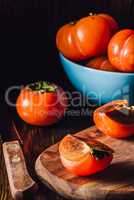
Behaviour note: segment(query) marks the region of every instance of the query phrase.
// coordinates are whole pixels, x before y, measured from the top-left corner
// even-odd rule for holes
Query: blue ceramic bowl
[[[134,104],[134,73],[129,73],[113,72],[98,70],[90,68],[85,67],[85,66],[72,61],[66,58],[60,53],[60,59],[64,69],[70,81],[75,88],[79,91],[93,103],[97,105],[99,105],[104,104],[113,100],[122,99],[126,99],[128,100],[130,104]]]

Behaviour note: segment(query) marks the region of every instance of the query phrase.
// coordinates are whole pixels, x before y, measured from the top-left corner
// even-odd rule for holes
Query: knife
[[[30,193],[37,191],[37,187],[38,188],[36,183],[30,176],[27,169],[25,162],[24,156],[20,145],[18,141],[16,140],[12,141],[3,143],[3,151],[6,168],[9,182],[11,193],[13,198],[17,200],[25,199],[24,198],[24,196],[26,196],[30,195]]]
[[[23,145],[23,141],[15,125],[12,120],[12,126],[14,126],[15,133],[17,137],[17,140],[14,140],[8,141],[6,140],[9,140],[6,135],[6,131],[10,132],[7,129],[7,123],[4,127],[3,133],[4,133],[1,137],[3,136],[4,140],[8,142],[4,142],[2,146],[3,148],[3,152],[5,163],[6,168],[9,182],[10,189],[12,197],[16,200],[27,199],[31,199],[31,194],[38,192],[38,187],[37,183],[33,180],[29,174],[27,169],[23,152],[21,146]]]

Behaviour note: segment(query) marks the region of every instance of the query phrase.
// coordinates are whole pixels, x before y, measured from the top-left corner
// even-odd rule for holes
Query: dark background
[[[87,15],[91,12],[105,12],[110,14],[117,19],[120,24],[120,26],[125,28],[134,27],[134,0],[0,0],[0,66],[1,72],[0,85],[2,101],[4,101],[4,92],[9,86],[16,85],[24,84],[38,80],[47,80],[55,82],[59,84],[64,88],[67,89],[69,85],[58,59],[58,53],[56,48],[55,41],[56,33],[60,26],[70,21],[79,19],[79,18]]]

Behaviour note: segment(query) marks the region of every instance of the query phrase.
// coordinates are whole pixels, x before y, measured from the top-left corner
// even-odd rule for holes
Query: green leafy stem
[[[94,147],[89,145],[91,152],[91,153],[97,160],[100,159],[104,159],[102,158],[107,157],[111,155],[111,152],[109,151],[104,150],[96,148],[94,148]]]
[[[49,92],[56,92],[57,86],[48,82],[44,81],[39,81],[28,85],[29,88],[34,91]]]

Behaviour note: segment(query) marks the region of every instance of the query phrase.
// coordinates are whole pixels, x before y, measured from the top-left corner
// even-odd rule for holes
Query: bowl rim
[[[82,67],[85,69],[83,70],[98,72],[98,73],[102,73],[105,74],[103,73],[108,74],[118,75],[125,76],[134,76],[134,72],[129,73],[131,72],[118,72],[108,71],[102,70],[91,68],[89,66],[89,68],[76,62],[71,60],[66,57],[60,52],[59,53],[59,54],[62,60],[63,59],[66,61],[72,63],[70,64],[74,64],[78,67]]]

